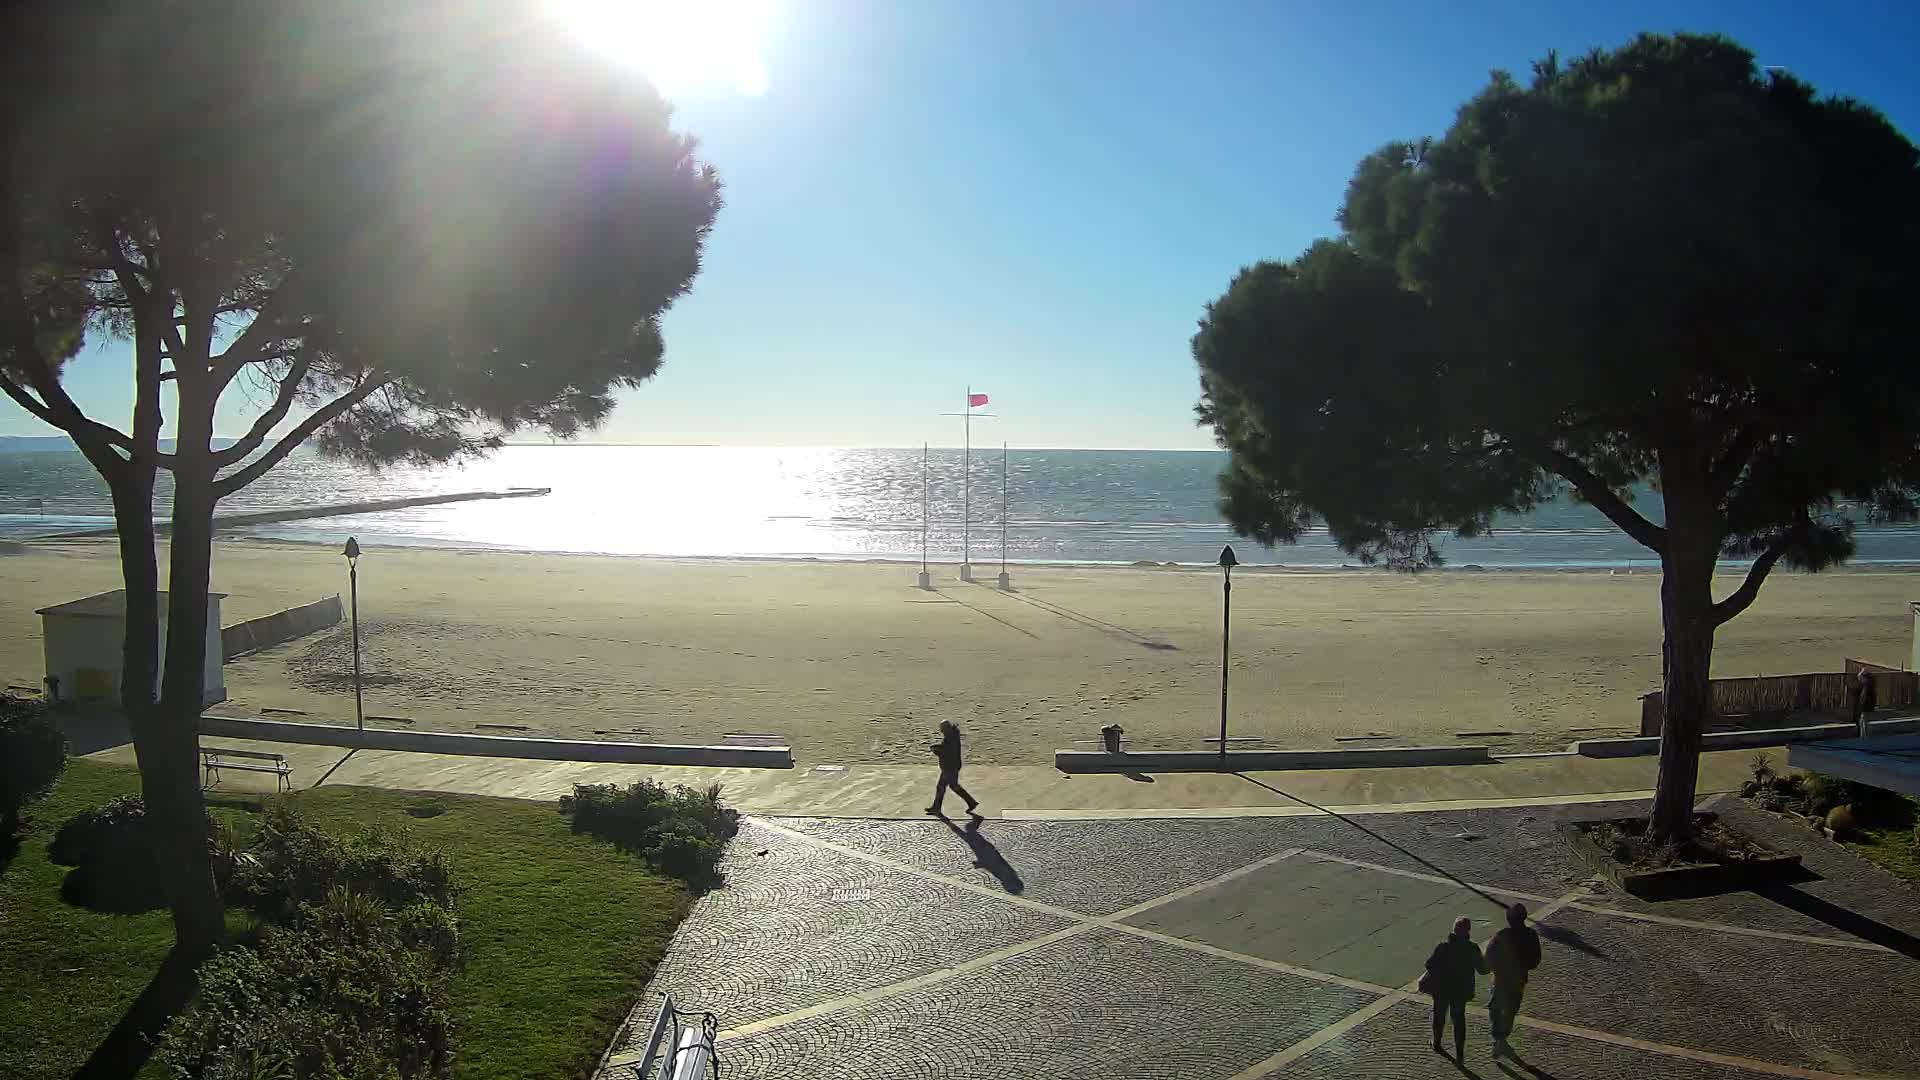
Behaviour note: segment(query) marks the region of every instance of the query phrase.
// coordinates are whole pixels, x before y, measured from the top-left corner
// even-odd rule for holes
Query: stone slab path
[[[1780,891],[1648,904],[1605,888],[1558,840],[1558,820],[1645,811],[1634,802],[1418,813],[1096,821],[751,819],[728,855],[725,886],[698,901],[634,1016],[650,1018],[660,994],[717,1015],[722,1076],[733,1078],[1000,1078],[1246,1080],[1268,1077],[1755,1078],[1920,1075],[1920,906],[1913,892],[1835,845],[1727,800],[1718,808],[1804,855],[1815,878]],[[1514,1039],[1521,1061],[1492,1060],[1484,1010],[1471,1012],[1464,1069],[1430,1051],[1427,999],[1410,991],[1427,953],[1459,913],[1472,917],[1482,941],[1513,899],[1532,907],[1546,947]],[[604,1075],[630,1078],[633,1046],[616,1046]]]

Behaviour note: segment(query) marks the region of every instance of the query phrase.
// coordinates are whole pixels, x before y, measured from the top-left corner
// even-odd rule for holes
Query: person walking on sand
[[[1464,1063],[1465,1041],[1465,1010],[1467,1002],[1476,995],[1477,974],[1488,972],[1487,965],[1479,947],[1471,938],[1471,921],[1463,914],[1454,921],[1452,933],[1434,949],[1426,963],[1426,972],[1419,984],[1419,989],[1432,996],[1433,1051],[1444,1054],[1441,1042],[1447,1018],[1451,1015],[1454,1030],[1455,1060]]]
[[[1513,1055],[1508,1042],[1531,971],[1539,966],[1542,956],[1538,933],[1526,924],[1527,910],[1523,904],[1515,902],[1506,911],[1507,926],[1496,934],[1485,949],[1485,961],[1493,976],[1489,1010],[1495,1058]]]
[[[980,817],[977,811],[978,801],[959,783],[959,775],[962,765],[961,735],[958,726],[950,721],[940,723],[941,741],[930,746],[939,763],[939,776],[932,805],[928,807],[926,813],[944,817],[941,809],[946,792],[950,789],[965,799],[971,816]]]

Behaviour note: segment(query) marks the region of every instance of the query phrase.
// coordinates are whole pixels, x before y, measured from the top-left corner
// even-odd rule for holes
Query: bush
[[[700,791],[677,785],[670,789],[652,780],[642,780],[623,789],[615,785],[576,785],[573,795],[560,798],[560,812],[570,818],[573,831],[599,837],[640,856],[660,871],[700,886],[718,880],[717,865],[727,843],[738,833],[738,812],[721,804],[719,784]]]
[[[268,811],[250,847],[234,856],[230,899],[253,909],[269,924],[253,947],[225,949],[200,969],[200,989],[193,1005],[174,1020],[160,1044],[159,1059],[174,1077],[250,1080],[261,1076],[308,1080],[407,1080],[445,1076],[451,1059],[450,978],[458,959],[457,921],[452,909],[455,892],[443,853],[411,849],[402,835],[376,828],[340,837],[311,825],[284,805]]]
[[[277,806],[267,812],[249,849],[235,860],[230,891],[231,902],[250,908],[269,921],[287,923],[299,919],[302,905],[321,903],[338,887],[397,910],[425,902],[451,909],[455,894],[444,853],[412,849],[401,834],[375,827],[342,837],[309,825],[287,806]]]
[[[1870,825],[1891,820],[1904,820],[1912,804],[1902,794],[1824,774],[1813,773],[1807,775],[1801,787],[1808,811],[1816,816],[1823,816],[1838,806],[1850,806],[1854,816],[1861,825]]]
[[[165,904],[147,811],[142,796],[130,795],[114,799],[103,806],[81,811],[63,822],[47,848],[50,861],[75,868],[62,883],[62,896],[69,902],[95,911],[126,914],[155,910]],[[206,821],[208,842],[218,855],[224,843],[222,831],[210,817]]]
[[[41,702],[8,694],[0,694],[0,839],[9,838],[19,825],[20,813],[26,802],[47,790],[65,768],[67,742]]]
[[[252,1080],[263,1076],[309,1080],[409,1080],[445,1076],[450,1062],[452,1029],[449,987],[453,956],[425,946],[417,930],[427,923],[451,931],[451,913],[426,900],[399,912],[373,897],[336,887],[321,902],[298,904],[291,924],[266,928],[253,948],[226,948],[199,968],[199,993],[190,1007],[174,1019],[159,1044],[158,1059],[173,1077],[212,1080]],[[438,912],[428,919],[421,914],[428,907]]]
[[[1852,807],[1846,803],[1830,808],[1825,817],[1825,824],[1830,833],[1836,838],[1850,836],[1857,828],[1856,816]]]

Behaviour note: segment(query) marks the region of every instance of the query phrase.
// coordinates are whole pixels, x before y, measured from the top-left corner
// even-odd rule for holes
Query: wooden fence
[[[1850,716],[1849,690],[1861,669],[1873,672],[1878,707],[1912,706],[1920,689],[1920,674],[1849,658],[1844,671],[1711,680],[1713,717],[1718,718],[1785,718],[1798,714],[1830,714],[1842,717]],[[1663,694],[1657,691],[1641,697],[1641,736],[1658,736],[1662,730]]]

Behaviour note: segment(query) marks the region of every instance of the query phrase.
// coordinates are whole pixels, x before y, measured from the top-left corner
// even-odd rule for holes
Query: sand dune
[[[1217,730],[1220,593],[1217,570],[1014,567],[1016,594],[960,584],[945,567],[932,594],[912,588],[914,568],[891,564],[674,561],[372,548],[360,563],[367,711],[431,728],[697,741],[737,732],[784,734],[804,762],[925,760],[929,732],[944,718],[964,724],[976,762],[1037,763],[1057,747],[1094,743],[1100,726],[1117,722],[1142,743],[1192,747]],[[1300,747],[1454,741],[1462,733],[1503,748],[1546,748],[1586,734],[1629,733],[1659,671],[1658,579],[1653,574],[1450,572],[1411,577],[1380,572],[1261,572],[1235,577],[1232,733]],[[1753,608],[1721,631],[1715,674],[1742,675],[1836,669],[1845,654],[1899,663],[1909,654],[1908,600],[1920,595],[1920,576],[1852,571],[1816,576],[1776,574]],[[31,686],[42,676],[36,608],[118,586],[111,543],[26,544],[0,555],[0,681]],[[351,721],[350,639],[344,626],[241,659],[227,666],[231,714],[297,709],[314,720]],[[346,590],[345,564],[333,548],[233,540],[216,545],[215,578],[229,622]]]

